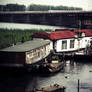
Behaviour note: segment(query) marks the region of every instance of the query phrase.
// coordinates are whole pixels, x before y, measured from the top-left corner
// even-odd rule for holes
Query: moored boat
[[[34,67],[37,66],[44,61],[45,58],[49,58],[51,54],[51,49],[52,51],[51,46],[52,48],[51,43],[51,41],[40,39],[35,39],[28,41],[24,42],[22,41],[18,43],[15,43],[17,44],[6,48],[1,49],[0,52],[0,67],[16,68],[24,68],[28,70],[29,71],[33,70],[32,69],[34,70]]]
[[[47,62],[41,65],[40,64],[39,70],[40,72],[47,73],[54,73],[59,71],[64,67],[64,63],[58,60],[54,60],[56,59],[53,60],[49,63]]]
[[[50,85],[51,86],[44,87],[40,89],[39,90],[37,89],[37,90],[32,91],[32,92],[65,92],[65,87],[57,84],[54,84],[54,85]],[[31,91],[30,91],[31,92]]]
[[[41,66],[40,69],[41,72],[50,73],[54,73],[60,71],[63,67],[63,63],[61,62],[57,63],[48,63]]]
[[[90,45],[87,50],[87,55],[92,56],[92,39],[90,42]]]

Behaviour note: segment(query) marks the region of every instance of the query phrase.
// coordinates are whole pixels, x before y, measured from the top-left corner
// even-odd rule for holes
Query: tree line
[[[5,5],[0,5],[0,11],[25,11],[26,10],[26,6],[25,5],[13,4],[9,4]]]
[[[54,6],[46,5],[40,5],[32,4],[34,5],[30,5],[28,8],[29,11],[42,11],[55,10],[82,10],[82,8],[74,7],[62,6],[63,5],[58,6]]]
[[[5,5],[0,5],[0,11],[42,11],[55,10],[81,10],[83,9],[78,7],[74,7],[62,6],[63,5],[57,6],[43,5],[32,4],[27,7],[25,5],[15,4],[7,4]]]

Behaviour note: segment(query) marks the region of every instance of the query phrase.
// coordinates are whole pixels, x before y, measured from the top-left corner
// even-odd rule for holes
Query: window
[[[67,49],[67,41],[62,41],[62,49]]]
[[[70,48],[74,48],[74,40],[70,40]]]
[[[40,48],[38,51],[38,57],[40,57]]]
[[[36,49],[35,49],[31,51],[30,54],[31,55],[33,56],[31,57],[36,57],[37,56],[36,53]]]
[[[32,58],[33,56],[33,50],[31,51],[26,53],[26,55],[29,57],[27,58]]]
[[[85,33],[84,32],[80,34],[82,35],[80,36],[85,37]]]
[[[29,57],[33,57],[33,53],[32,50],[29,54]]]

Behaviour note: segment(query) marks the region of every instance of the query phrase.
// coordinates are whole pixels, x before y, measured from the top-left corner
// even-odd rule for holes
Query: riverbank
[[[11,46],[11,45],[16,44],[16,43],[21,41],[22,37],[24,37],[24,40],[27,41],[31,40],[31,35],[36,32],[41,32],[51,30],[51,31],[60,28],[58,29],[62,28],[62,29],[65,27],[61,27],[51,26],[43,25],[29,24],[16,23],[12,23],[0,22],[0,49]]]
[[[47,31],[49,30],[37,29],[0,29],[0,49],[11,46],[12,45],[22,41],[22,40],[27,41],[31,40],[31,35],[35,33],[36,32],[42,32]]]

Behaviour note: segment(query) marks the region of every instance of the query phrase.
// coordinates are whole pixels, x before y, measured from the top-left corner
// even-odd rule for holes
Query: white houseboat
[[[47,32],[40,32],[36,33],[31,37],[35,38],[39,38],[48,39],[52,41],[53,43],[53,48],[56,53],[65,54],[66,53],[75,52],[78,48],[78,42],[76,36],[76,34],[75,33],[68,30],[64,30],[60,29],[62,30],[59,29],[59,31]]]
[[[80,49],[84,49],[85,48],[89,45],[90,45],[90,41],[92,40],[92,30],[90,29],[83,29],[79,30],[76,30],[75,33],[77,34],[79,46]]]
[[[83,29],[79,30],[76,30],[75,32],[77,35],[78,42],[78,46],[79,52],[75,53],[77,54],[81,54],[79,55],[84,54],[82,55],[86,54],[87,54],[87,48],[90,47],[92,39],[92,30],[90,29]]]

